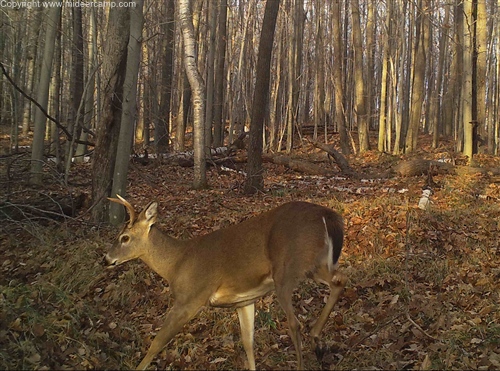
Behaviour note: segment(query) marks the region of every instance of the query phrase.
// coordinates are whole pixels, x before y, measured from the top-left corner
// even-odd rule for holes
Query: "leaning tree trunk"
[[[184,54],[183,56],[186,72],[192,92],[193,115],[194,125],[194,176],[193,189],[202,189],[207,187],[206,172],[205,139],[204,124],[205,118],[204,114],[205,110],[205,91],[204,82],[197,66],[196,42],[191,12],[189,4],[189,0],[179,0],[179,17],[182,33],[184,45]]]
[[[257,71],[255,87],[252,105],[252,113],[250,129],[250,142],[248,151],[247,178],[245,184],[245,193],[252,194],[259,190],[263,189],[262,153],[263,145],[263,138],[262,138],[265,114],[269,99],[270,68],[276,21],[279,8],[280,0],[268,0],[266,3],[259,46],[257,66]]]

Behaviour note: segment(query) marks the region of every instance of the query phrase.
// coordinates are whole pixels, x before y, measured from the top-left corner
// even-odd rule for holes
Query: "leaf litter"
[[[160,202],[160,226],[177,238],[188,238],[239,222],[287,201],[304,200],[319,203],[337,210],[344,216],[346,232],[341,268],[349,277],[349,282],[324,329],[322,340],[328,348],[317,360],[308,333],[323,305],[329,290],[306,281],[294,294],[296,312],[302,324],[305,364],[308,369],[470,369],[491,370],[500,368],[500,325],[499,294],[500,290],[499,207],[500,188],[498,182],[488,175],[436,176],[435,181],[440,184],[431,197],[431,208],[425,211],[416,208],[425,177],[379,179],[370,183],[339,177],[334,179],[301,175],[274,164],[265,164],[267,191],[250,197],[242,194],[243,175],[210,169],[208,174],[211,188],[203,191],[191,191],[192,169],[152,162],[144,166],[132,166],[129,177],[129,200],[139,209],[153,199]],[[83,219],[36,227],[37,238],[17,224],[4,226],[0,242],[1,269],[0,288],[0,369],[133,369],[141,360],[162,324],[164,315],[172,303],[167,283],[139,262],[132,262],[112,270],[103,269],[102,256],[118,231],[112,228],[92,225]],[[238,320],[234,309],[204,309],[155,359],[151,367],[161,369],[232,369],[245,367],[245,356],[240,340]],[[287,369],[295,367],[294,349],[287,332],[286,317],[271,295],[257,302],[255,344],[257,367],[263,369]],[[351,160],[358,168],[384,171],[391,161],[373,151]],[[497,159],[483,155],[478,160],[498,165]],[[83,173],[91,171],[87,165],[78,165]]]

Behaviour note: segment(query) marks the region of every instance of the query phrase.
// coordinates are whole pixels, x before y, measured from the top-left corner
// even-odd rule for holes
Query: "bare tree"
[[[212,143],[212,132],[214,108],[215,84],[215,76],[214,71],[215,67],[216,47],[217,10],[218,5],[217,1],[210,1],[208,4],[208,33],[209,37],[206,67],[206,99],[205,122],[205,140],[207,145],[205,149],[208,157],[210,154],[210,147]]]
[[[381,51],[381,58],[382,68],[381,77],[380,102],[379,125],[378,148],[378,152],[390,151],[390,128],[391,124],[388,120],[388,110],[391,109],[389,102],[388,86],[390,79],[389,75],[390,73],[390,64],[389,43],[389,33],[391,20],[390,19],[390,12],[387,10],[385,25],[384,24],[385,35],[383,45]]]
[[[369,130],[367,112],[367,104],[364,77],[363,50],[360,14],[360,7],[359,0],[354,0],[351,2],[352,20],[352,34],[354,54],[354,60],[355,102],[356,117],[358,129],[359,147],[360,153],[370,149],[369,138]]]
[[[335,118],[339,128],[341,150],[345,155],[350,154],[352,150],[349,140],[347,130],[347,122],[344,107],[344,102],[345,94],[342,82],[343,64],[342,60],[343,48],[343,44],[341,34],[341,8],[342,0],[335,0],[331,6],[333,10],[332,19],[332,30],[334,41],[333,47],[334,52],[333,80],[335,99]]]
[[[473,4],[474,28],[474,44],[473,42],[475,66],[473,86],[474,84],[474,112],[473,116],[474,122],[474,131],[473,152],[478,153],[478,130],[480,130],[480,135],[483,136],[486,126],[491,127],[491,118],[487,123],[486,88],[487,72],[488,42],[488,29],[487,20],[488,16],[486,10],[486,0],[475,0]],[[495,136],[491,131],[489,137],[493,138]],[[494,144],[490,143],[490,154]]]
[[[43,58],[41,68],[39,84],[37,90],[37,101],[46,111],[48,103],[49,86],[51,77],[54,48],[56,37],[56,33],[58,26],[61,13],[61,6],[55,6],[47,9],[47,25]],[[35,112],[35,126],[32,146],[32,150],[30,174],[30,183],[39,185],[42,184],[43,176],[43,165],[44,143],[46,120],[45,114],[38,108]]]
[[[94,120],[94,113],[96,113],[94,107],[94,98],[96,98],[95,90],[96,82],[96,73],[98,68],[97,51],[97,17],[96,10],[93,6],[89,11],[90,12],[89,21],[89,28],[88,32],[89,36],[88,49],[88,57],[86,73],[86,83],[85,98],[83,117],[83,126],[80,138],[82,142],[86,142],[89,136],[88,131],[91,127]],[[87,145],[83,143],[79,143],[75,151],[75,162],[84,162],[84,155],[87,150]]]
[[[473,24],[472,19],[473,8],[472,3],[473,0],[464,0],[463,3],[465,20],[463,23],[462,33],[463,39],[463,74],[462,97],[463,116],[462,117],[463,122],[464,146],[463,153],[468,157],[470,162],[472,162],[473,148],[473,111],[472,107],[473,103],[472,99],[473,89],[472,81],[473,69],[473,44],[472,40],[473,32],[472,28]]]
[[[224,75],[226,56],[226,43],[227,33],[226,29],[227,17],[227,0],[219,0],[218,26],[217,29],[217,50],[215,71],[214,112],[214,129],[213,138],[215,147],[222,146],[224,139],[224,127],[225,121],[223,117],[224,89],[225,90],[224,80],[225,73]]]
[[[252,106],[252,112],[250,130],[250,143],[248,151],[247,178],[245,184],[245,193],[250,194],[263,189],[262,158],[263,141],[262,137],[266,110],[269,100],[269,90],[270,68],[276,21],[280,2],[279,0],[267,0],[266,3],[259,46],[256,81]]]
[[[423,0],[419,0],[417,7],[416,32],[414,47],[414,57],[413,78],[411,92],[411,108],[409,125],[407,131],[405,148],[406,152],[413,152],[416,148],[422,113],[424,99],[425,89],[426,52],[425,47],[425,39],[429,37],[429,25],[427,21],[428,17],[425,13]],[[427,0],[425,9],[428,8]]]
[[[127,62],[123,91],[123,98],[120,127],[113,178],[112,191],[112,196],[118,195],[125,196],[127,183],[128,167],[130,160],[131,147],[132,147],[137,105],[136,101],[137,91],[137,83],[141,50],[143,21],[143,0],[135,0],[136,6],[130,10],[130,33],[128,45]],[[118,204],[110,203],[109,218],[111,223],[116,225],[124,222],[125,215],[123,207]]]
[[[445,4],[444,17],[441,26],[441,35],[439,43],[439,52],[438,67],[436,81],[436,86],[434,98],[436,101],[436,108],[434,112],[434,117],[433,140],[432,145],[434,148],[438,148],[439,137],[443,129],[443,118],[444,116],[442,110],[444,106],[442,97],[444,96],[443,91],[444,93],[443,81],[446,70],[445,71],[446,63],[446,56],[449,45],[448,39],[449,37],[449,28],[448,26],[450,18],[450,6]]]
[[[129,39],[130,25],[130,9],[123,7],[114,7],[110,9],[103,55],[101,89],[102,94],[101,109],[101,115],[96,132],[97,136],[92,166],[92,198],[94,205],[92,216],[95,222],[107,221],[108,215],[105,199],[110,194],[112,183],[113,172],[115,164],[120,127],[123,96],[123,88],[127,59],[127,47]]]
[[[184,53],[183,58],[187,76],[191,87],[192,93],[193,115],[194,125],[194,177],[193,188],[198,189],[207,188],[207,182],[206,176],[205,135],[204,125],[205,117],[205,88],[203,79],[197,65],[196,41],[192,17],[189,0],[179,0],[179,19],[181,27],[183,39]]]
[[[174,17],[175,13],[175,2],[170,0],[163,3],[165,10],[165,21],[162,26],[163,35],[162,42],[162,57],[161,80],[160,117],[156,126],[155,124],[155,146],[158,153],[166,151],[168,147],[170,134],[169,130],[171,111],[173,72],[173,66],[175,42],[175,21]]]
[[[38,59],[38,34],[40,31],[43,14],[43,8],[39,7],[34,7],[28,10],[28,33],[26,39],[28,42],[26,59],[27,61],[25,83],[26,91],[30,94],[34,91],[35,77],[35,66]],[[25,100],[22,126],[22,131],[25,136],[28,132],[30,127],[30,123],[32,119],[32,109],[29,100]]]

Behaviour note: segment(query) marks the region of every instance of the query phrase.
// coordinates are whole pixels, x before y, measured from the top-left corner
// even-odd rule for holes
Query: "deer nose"
[[[117,258],[113,258],[107,253],[104,258],[105,261],[109,268],[110,267],[116,266]]]

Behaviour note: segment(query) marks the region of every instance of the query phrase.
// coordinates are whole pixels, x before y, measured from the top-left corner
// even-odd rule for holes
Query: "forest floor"
[[[349,281],[323,332],[323,340],[330,347],[320,361],[316,357],[307,332],[329,294],[327,289],[306,281],[294,294],[296,313],[303,326],[304,361],[307,369],[469,369],[500,370],[500,251],[499,247],[500,213],[500,181],[489,173],[462,176],[437,175],[429,209],[421,210],[417,206],[426,177],[372,179],[368,180],[304,175],[270,163],[265,164],[265,192],[250,196],[243,195],[244,175],[211,167],[208,172],[209,189],[197,192],[191,189],[193,169],[149,159],[145,164],[130,162],[128,198],[138,210],[154,199],[160,203],[159,225],[168,233],[178,238],[188,238],[230,225],[290,200],[307,200],[330,207],[344,215],[346,235],[340,264]],[[3,216],[0,221],[0,369],[134,369],[145,354],[172,302],[167,284],[141,262],[133,261],[111,270],[104,268],[103,255],[118,233],[118,229],[89,223],[88,202],[75,217],[56,221],[43,218],[7,219]],[[149,368],[166,369],[240,369],[245,367],[245,355],[241,344],[236,311],[228,309],[205,309],[178,334],[155,359]],[[287,329],[286,317],[272,295],[257,301],[255,340],[256,361],[258,369],[290,369],[296,366],[295,354]],[[44,195],[50,198],[62,193],[90,193],[90,164],[77,164],[72,169],[69,186],[63,185],[55,170],[42,189],[27,185],[28,157],[1,156],[0,203]],[[371,151],[347,158],[357,172],[384,173],[402,158]],[[334,169],[324,153],[304,143],[292,156]],[[451,144],[446,142],[437,150],[430,149],[427,138],[421,137],[422,149],[412,156],[436,160],[449,156]],[[474,159],[481,166],[500,167],[499,157],[479,155]],[[3,135],[0,144],[8,142]]]

